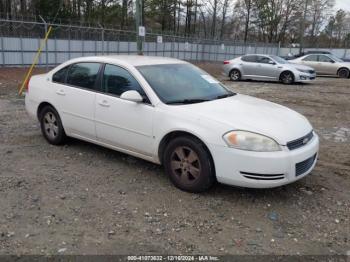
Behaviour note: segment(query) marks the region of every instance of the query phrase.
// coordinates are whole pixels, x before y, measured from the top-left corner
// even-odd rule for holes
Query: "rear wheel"
[[[349,69],[343,68],[338,71],[338,76],[341,78],[349,78],[350,73]]]
[[[240,81],[241,79],[241,74],[239,70],[235,69],[234,69],[230,71],[230,76],[229,74],[231,81]]]
[[[289,71],[286,71],[282,73],[280,77],[281,82],[284,84],[293,84],[294,82],[294,77],[293,73]]]
[[[170,179],[175,186],[182,190],[193,193],[202,192],[210,188],[215,183],[215,173],[210,154],[205,147],[202,142],[195,138],[184,136],[182,137],[178,137],[169,142],[165,150],[164,161],[165,172],[169,175]]]
[[[66,138],[66,135],[60,118],[57,112],[53,107],[49,106],[45,106],[40,112],[39,116],[39,120],[41,125],[41,130],[43,135],[47,141],[51,144],[56,145],[63,144]]]

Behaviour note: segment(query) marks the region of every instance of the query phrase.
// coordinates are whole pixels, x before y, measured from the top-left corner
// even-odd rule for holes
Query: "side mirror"
[[[134,90],[130,90],[128,91],[127,91],[121,94],[120,98],[124,100],[130,101],[138,103],[143,102],[143,100],[142,96],[139,94],[140,93]]]
[[[275,62],[270,60],[268,63],[268,64],[272,65],[276,65],[276,63]]]

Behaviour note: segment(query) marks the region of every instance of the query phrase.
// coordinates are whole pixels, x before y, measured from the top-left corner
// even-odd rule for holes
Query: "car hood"
[[[288,142],[302,137],[309,133],[312,129],[312,127],[306,118],[300,114],[292,110],[285,107],[265,100],[259,99],[244,95],[238,94],[232,97],[212,101],[181,106],[185,110],[189,113],[198,115],[198,116],[227,125],[227,131],[234,130],[244,130],[254,132],[268,136],[276,140],[279,144],[284,145]]]

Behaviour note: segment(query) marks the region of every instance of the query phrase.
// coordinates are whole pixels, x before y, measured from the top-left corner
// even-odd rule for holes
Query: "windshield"
[[[217,99],[223,98],[234,95],[234,93],[230,91],[218,81],[200,69],[193,65],[189,64],[163,64],[161,65],[154,65],[140,66],[136,67],[140,72],[161,100],[166,104],[197,103]]]
[[[270,57],[278,63],[281,64],[287,64],[290,63],[286,60],[278,56],[271,55]]]
[[[330,58],[337,62],[345,62],[343,60],[333,55],[329,55]]]

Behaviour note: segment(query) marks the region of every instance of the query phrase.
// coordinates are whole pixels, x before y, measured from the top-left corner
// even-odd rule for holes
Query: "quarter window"
[[[69,84],[75,86],[95,90],[93,89],[98,89],[95,84],[97,79],[100,67],[100,63],[79,63],[71,65],[71,66],[68,73],[67,80],[67,84]]]
[[[53,75],[52,80],[53,82],[60,83],[65,83],[66,79],[66,77],[69,66],[66,67],[58,71]]]
[[[107,64],[104,71],[103,78],[103,90],[104,92],[118,96],[127,91],[134,90],[139,92],[142,97],[147,98],[145,93],[140,85],[132,75],[126,70],[120,67],[112,65]]]

